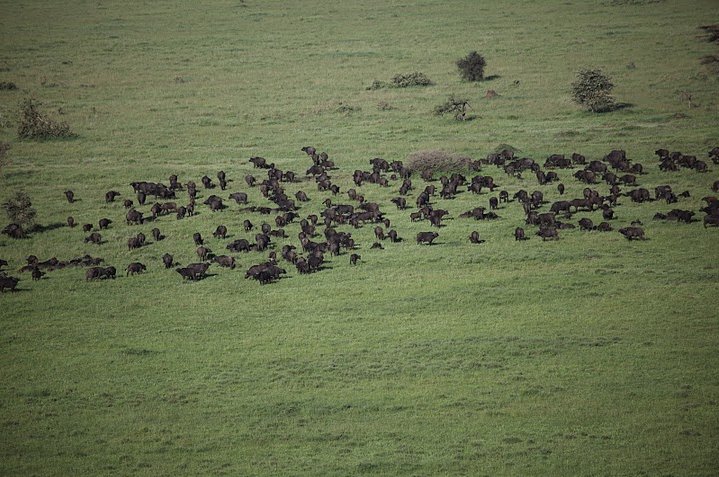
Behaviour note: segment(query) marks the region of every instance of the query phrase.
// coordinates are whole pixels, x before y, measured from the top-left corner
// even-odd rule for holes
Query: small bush
[[[406,74],[399,74],[395,75],[392,79],[392,86],[399,88],[403,88],[417,86],[429,86],[434,84],[424,73],[418,72],[414,72]]]
[[[465,81],[480,81],[484,79],[484,69],[486,65],[486,59],[476,51],[472,51],[466,57],[458,59],[456,63],[462,77]]]
[[[0,90],[16,90],[17,88],[16,84],[12,82],[8,82],[2,81],[4,82],[0,82]]]
[[[69,126],[65,123],[58,122],[46,116],[39,111],[37,105],[33,100],[28,98],[23,101],[20,108],[20,123],[18,127],[18,139],[44,139],[73,137],[74,135],[71,131]]]
[[[702,29],[706,32],[706,41],[715,43],[719,43],[719,24],[715,24],[711,25],[707,25],[698,27]]]
[[[453,114],[456,120],[465,120],[474,119],[466,115],[467,111],[470,107],[468,100],[464,98],[459,98],[453,95],[451,95],[445,103],[436,106],[434,110],[434,114],[437,115]]]
[[[0,143],[0,176],[3,175],[6,168],[11,165],[12,162],[8,156],[8,153],[11,147],[9,143]]]
[[[599,69],[587,69],[578,71],[576,80],[572,84],[572,92],[573,100],[593,112],[606,112],[617,108],[611,92],[614,86],[610,78]]]
[[[368,90],[376,90],[386,88],[403,88],[419,86],[429,86],[434,84],[424,73],[418,72],[413,72],[406,74],[398,74],[393,77],[389,83],[384,81],[374,80],[371,85],[366,88]]]
[[[438,150],[428,150],[415,152],[409,155],[406,160],[407,167],[413,172],[417,172],[425,178],[437,173],[463,171],[469,170],[473,168],[474,161],[470,157]]]
[[[30,198],[25,192],[17,192],[14,196],[6,202],[2,204],[2,206],[11,222],[22,226],[26,231],[33,227],[36,214],[36,210],[32,206]]]
[[[341,101],[335,110],[335,111],[342,114],[349,115],[361,111],[361,107],[357,106],[350,105],[342,102]]]
[[[385,88],[388,86],[386,82],[378,80],[374,80],[371,85],[366,88],[368,90],[376,90],[380,89]]]
[[[382,111],[386,111],[390,110],[395,109],[391,104],[386,101],[379,101],[377,105],[378,110]]]

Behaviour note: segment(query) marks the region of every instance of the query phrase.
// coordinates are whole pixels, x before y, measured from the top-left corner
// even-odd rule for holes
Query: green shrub
[[[599,69],[586,69],[578,71],[576,80],[572,84],[572,92],[573,100],[584,107],[593,112],[606,112],[615,109],[616,105],[611,92],[614,86],[610,78]]]
[[[39,111],[35,101],[27,97],[21,104],[20,111],[20,122],[18,128],[18,139],[44,139],[73,137],[74,135],[71,131],[69,126],[65,123],[58,122],[48,117]]]
[[[30,229],[34,226],[36,214],[36,210],[32,206],[31,199],[26,193],[19,191],[10,199],[1,206],[5,211],[10,221],[21,226],[26,230]]]
[[[406,160],[407,167],[413,172],[417,172],[423,177],[430,177],[436,173],[466,171],[472,169],[475,163],[472,158],[458,154],[445,152],[440,150],[427,150],[425,151],[418,151],[410,154]]]
[[[458,59],[456,63],[462,77],[465,81],[480,81],[484,79],[484,69],[486,65],[486,59],[476,51],[472,51],[466,57]]]
[[[470,107],[468,99],[463,98],[459,98],[453,95],[451,95],[446,102],[436,106],[434,110],[434,114],[437,115],[453,114],[456,120],[465,120],[474,119],[466,115],[467,111]]]
[[[384,81],[374,80],[371,85],[366,88],[368,90],[376,90],[386,88],[404,88],[418,86],[429,86],[434,84],[424,73],[418,72],[411,72],[413,73],[401,74],[396,74],[389,83]]]
[[[423,73],[418,72],[414,72],[406,74],[399,74],[395,75],[392,79],[392,84],[394,87],[403,88],[417,86],[427,86],[435,84]]]

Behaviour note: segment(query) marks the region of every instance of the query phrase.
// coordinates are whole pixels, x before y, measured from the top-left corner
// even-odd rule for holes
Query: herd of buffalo
[[[362,190],[368,184],[389,188],[391,183],[399,184],[397,195],[389,201],[400,210],[412,209],[408,215],[412,222],[425,221],[439,231],[450,212],[437,206],[463,192],[478,194],[489,191],[488,207],[478,206],[458,216],[480,221],[500,219],[496,212],[502,203],[516,202],[524,210],[525,222],[514,229],[514,240],[521,241],[530,239],[525,227],[536,227],[535,234],[545,240],[558,240],[561,230],[578,227],[584,231],[610,232],[621,196],[635,203],[658,201],[674,204],[690,193],[676,191],[668,184],[659,185],[652,191],[639,185],[639,177],[645,173],[645,165],[630,160],[624,150],[613,150],[601,160],[588,161],[580,154],[549,156],[542,166],[530,158],[518,158],[508,149],[471,164],[474,175],[470,179],[459,173],[439,177],[438,182],[428,172],[417,175],[400,161],[389,162],[381,158],[371,159],[369,170],[355,170],[352,175],[353,187],[345,191],[348,203],[339,202],[340,188],[330,176],[339,168],[326,154],[308,146],[301,149],[312,161],[302,180],[297,172],[281,170],[261,157],[252,157],[249,161],[258,172],[244,176],[246,187],[257,188],[267,203],[263,206],[251,205],[246,191],[226,193],[230,180],[222,170],[217,175],[217,185],[208,175],[201,178],[201,188],[193,181],[182,184],[176,175],[169,175],[168,184],[142,181],[131,182],[134,199],[123,199],[126,227],[160,223],[160,218],[171,217],[181,221],[195,215],[196,204],[203,204],[213,213],[229,208],[227,202],[232,201],[260,225],[256,226],[249,217],[243,223],[244,232],[254,234],[254,239],[238,238],[226,244],[227,253],[262,253],[265,260],[250,267],[244,275],[266,285],[277,280],[287,272],[280,264],[284,261],[303,275],[322,270],[326,254],[337,256],[346,251],[353,266],[362,258],[355,251],[358,247],[349,230],[373,224],[376,241],[368,248],[382,249],[386,239],[393,244],[402,240],[377,202],[365,200]],[[540,187],[555,183],[559,196],[564,197],[565,189],[556,169],[576,169],[572,177],[586,185],[581,196],[554,201],[547,208],[543,191],[519,190],[511,194],[499,186],[493,177],[480,174],[482,169],[493,165],[509,176],[534,175]],[[62,261],[55,257],[43,261],[31,254],[18,272],[29,272],[34,280],[40,280],[48,271],[70,267],[84,267],[86,281],[114,279],[118,273],[115,267],[102,265],[103,260],[89,255]],[[192,237],[198,261],[180,267],[169,252],[162,255],[162,267],[176,271],[183,279],[194,281],[205,278],[211,264],[235,270],[237,260],[231,255],[213,253],[198,231]],[[671,172],[684,168],[703,173],[709,171],[707,162],[683,153],[660,149],[655,152],[660,171]],[[324,196],[319,214],[300,214],[302,204],[311,201],[306,191],[300,190],[290,196],[283,186],[303,180],[313,182],[318,192]],[[83,224],[84,241],[89,244],[103,245],[102,232],[115,224],[110,218],[100,218],[96,224]],[[708,194],[703,198],[704,228],[719,226],[719,198]],[[697,211],[676,208],[666,213],[657,212],[653,219],[692,223]],[[20,280],[3,270],[10,263],[0,258],[0,291],[15,290]],[[645,231],[638,221],[617,230],[628,240],[646,240]],[[285,226],[299,224],[298,243],[276,246],[277,239],[288,238]],[[585,216],[576,224],[569,222],[574,213],[601,210],[603,221],[597,224]],[[145,234],[137,231],[127,239],[128,252],[147,246]],[[19,224],[9,224],[1,232],[12,238],[21,239],[28,235]],[[439,237],[438,231],[423,231],[416,234],[416,243],[430,245]],[[127,276],[143,273],[149,267],[136,260],[123,269]],[[212,234],[215,239],[227,239],[227,226],[220,224]],[[124,194],[112,189],[103,196],[108,205]],[[708,160],[719,165],[719,146],[708,152]],[[151,232],[155,245],[165,238],[157,226]],[[479,244],[484,242],[476,230],[469,235],[470,243]],[[63,193],[70,205],[77,200],[72,190]],[[79,225],[71,215],[65,221],[71,229]],[[712,192],[719,193],[719,180],[713,183]],[[414,208],[409,197],[414,190]]]

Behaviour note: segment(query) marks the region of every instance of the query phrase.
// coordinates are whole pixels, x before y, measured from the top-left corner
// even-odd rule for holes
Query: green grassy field
[[[719,171],[661,173],[653,150],[663,147],[707,159],[707,151],[719,144],[719,80],[699,60],[719,47],[704,40],[698,26],[719,21],[715,1],[386,2],[255,1],[37,2],[0,2],[0,81],[16,82],[18,91],[0,91],[0,142],[11,142],[10,165],[0,174],[0,202],[21,190],[31,195],[41,225],[63,224],[70,214],[81,224],[107,217],[114,221],[100,246],[85,244],[83,231],[60,226],[18,241],[0,235],[0,258],[10,261],[9,273],[21,277],[20,291],[0,296],[0,475],[642,475],[711,476],[719,469],[719,252],[716,228],[652,220],[653,215],[676,207],[698,211]],[[338,164],[331,181],[341,186],[344,204],[354,169],[369,169],[369,159],[401,160],[418,150],[441,149],[481,159],[505,143],[543,164],[548,154],[580,152],[592,161],[619,147],[648,171],[638,182],[650,190],[661,183],[692,194],[677,205],[620,203],[614,229],[642,220],[649,241],[629,242],[618,233],[562,231],[559,242],[542,242],[529,227],[530,240],[517,244],[512,235],[525,216],[516,201],[499,208],[500,221],[460,219],[460,213],[486,203],[491,194],[460,193],[455,200],[434,200],[451,213],[433,247],[415,245],[414,236],[432,228],[389,203],[401,182],[358,188],[369,200],[378,202],[404,241],[372,251],[373,225],[351,230],[363,259],[353,268],[346,253],[329,259],[327,269],[305,277],[286,262],[287,277],[267,286],[243,278],[246,268],[267,258],[261,253],[238,254],[236,271],[211,267],[212,277],[190,284],[159,260],[168,251],[182,264],[197,260],[191,234],[200,231],[216,254],[234,239],[255,237],[240,228],[244,219],[273,221],[274,217],[249,214],[229,200],[227,211],[212,213],[198,202],[199,215],[178,221],[169,216],[141,226],[126,227],[122,202],[104,203],[104,193],[113,188],[134,201],[131,180],[164,181],[174,172],[184,182],[226,170],[232,191],[248,191],[251,205],[270,205],[241,179],[254,171],[247,160],[256,154],[303,177],[311,163],[299,148],[312,144]],[[606,114],[587,113],[572,103],[569,90],[577,69],[598,66],[613,77],[617,99],[632,106]],[[122,275],[113,281],[85,282],[82,267],[53,271],[37,283],[18,271],[28,255],[68,259],[88,253],[102,257]],[[18,104],[31,95],[50,116],[69,123],[78,137],[52,141],[17,141]],[[454,62],[473,49],[486,55],[491,82],[462,83]],[[504,191],[542,190],[550,202],[559,198],[555,185],[539,186],[531,173],[519,180],[485,165]],[[422,88],[366,90],[371,82],[414,71],[425,72],[436,85]],[[451,93],[469,98],[476,120],[459,122],[431,114]],[[311,197],[299,214],[319,213],[328,194],[305,179],[285,186],[289,194],[302,189]],[[127,237],[158,226],[167,239],[127,252]],[[569,197],[580,197],[585,185],[559,170]],[[147,274],[125,278],[123,269],[134,260],[147,264]],[[298,223],[274,247],[297,243]],[[221,223],[229,228],[228,240],[212,239],[211,232]],[[477,229],[487,243],[472,246],[466,237]],[[81,201],[69,205],[62,194],[69,187]],[[425,182],[414,176],[411,204]],[[573,216],[599,222],[600,211]],[[680,98],[683,91],[693,94],[692,108]],[[490,88],[500,97],[484,99]]]

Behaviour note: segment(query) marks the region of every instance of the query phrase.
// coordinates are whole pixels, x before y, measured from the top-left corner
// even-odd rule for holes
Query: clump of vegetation
[[[462,78],[467,81],[480,81],[484,79],[484,69],[486,65],[486,59],[476,51],[472,51],[465,57],[459,59],[456,63]]]
[[[9,143],[0,143],[0,177],[4,174],[5,169],[11,165],[11,160],[8,155],[8,153],[11,147]]]
[[[63,122],[58,122],[48,117],[39,111],[37,103],[33,100],[29,98],[21,102],[20,113],[20,123],[18,127],[18,138],[23,139],[45,139],[73,137],[74,135],[71,131],[69,125]]]
[[[719,75],[719,56],[715,55],[706,55],[701,58],[700,61],[701,64],[706,66],[712,73]]]
[[[473,168],[475,163],[472,158],[458,154],[439,150],[427,150],[425,151],[418,151],[410,154],[406,160],[407,167],[413,172],[417,172],[423,177],[427,178],[437,173],[463,171],[469,170]]]
[[[15,195],[6,202],[2,204],[2,207],[5,211],[10,221],[14,224],[21,226],[26,230],[30,229],[35,225],[36,209],[32,207],[31,198],[24,192],[20,191],[15,193]]]
[[[342,102],[340,102],[338,106],[335,110],[336,112],[347,115],[350,115],[357,112],[361,111],[361,107],[357,106],[350,105]]]
[[[572,84],[572,96],[574,101],[591,111],[599,113],[611,111],[616,109],[616,104],[611,92],[614,86],[610,78],[599,69],[586,69],[578,71],[576,80]]]
[[[390,110],[395,109],[391,104],[386,101],[379,101],[377,105],[378,110],[382,111],[386,111]]]
[[[437,115],[453,114],[456,120],[468,120],[473,119],[473,116],[467,116],[467,110],[471,108],[468,99],[455,97],[455,95],[451,95],[446,102],[436,106],[434,110],[434,114]]]
[[[398,74],[393,77],[389,83],[384,81],[374,80],[371,85],[366,88],[368,90],[376,90],[386,88],[403,88],[419,86],[429,86],[434,84],[427,75],[421,72],[411,72],[413,73],[402,74]]]
[[[392,87],[402,88],[418,86],[429,86],[434,84],[424,73],[420,72],[414,72],[406,74],[399,74],[395,75],[392,79]]]
[[[707,33],[706,41],[714,43],[719,43],[719,24],[714,24],[710,25],[706,25],[699,27]]]
[[[16,84],[12,82],[8,82],[2,81],[4,82],[0,82],[0,90],[16,90],[17,88]]]

